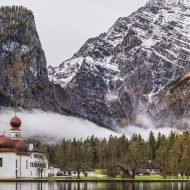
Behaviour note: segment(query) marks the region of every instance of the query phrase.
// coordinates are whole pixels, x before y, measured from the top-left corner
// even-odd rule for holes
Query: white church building
[[[10,132],[10,137],[6,137],[5,135],[0,135],[0,178],[19,178],[32,177],[30,178],[39,177],[47,177],[48,175],[48,161],[45,155],[41,152],[35,151],[33,145],[31,144],[28,145],[24,143],[21,139],[21,130],[20,128],[21,124],[21,120],[15,115],[16,116],[12,118],[10,122],[11,127]]]

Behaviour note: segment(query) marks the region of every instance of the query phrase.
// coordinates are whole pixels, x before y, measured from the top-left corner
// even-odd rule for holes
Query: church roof
[[[10,125],[14,128],[19,128],[21,125],[22,124],[21,119],[16,116],[14,116],[10,121]]]
[[[13,140],[8,137],[7,137],[4,135],[0,135],[0,152],[14,152],[18,154],[24,155],[28,154],[28,150],[27,146],[23,141],[17,140]]]
[[[0,135],[0,149],[3,148],[14,149],[15,148],[15,144],[13,140],[9,138],[4,135]]]
[[[27,145],[22,141],[18,140],[16,141],[15,142],[15,147],[16,151],[22,154],[29,152],[28,151]]]

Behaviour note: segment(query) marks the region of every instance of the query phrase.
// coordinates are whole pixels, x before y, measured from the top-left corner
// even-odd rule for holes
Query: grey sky
[[[48,65],[58,66],[62,61],[71,57],[84,43],[88,38],[96,36],[103,32],[106,32],[119,17],[125,17],[139,8],[145,4],[148,0],[0,0],[0,5],[22,5],[32,10],[34,14],[38,32],[40,37],[41,42],[46,55]]]

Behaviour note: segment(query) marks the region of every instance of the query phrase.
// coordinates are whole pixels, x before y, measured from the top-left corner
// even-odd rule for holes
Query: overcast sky
[[[103,32],[107,31],[119,17],[125,17],[139,8],[145,4],[148,0],[0,0],[0,5],[22,5],[32,10],[34,14],[38,32],[40,37],[41,42],[46,55],[47,63],[49,65],[57,66],[66,59],[70,58],[84,43],[88,38],[96,36]]]

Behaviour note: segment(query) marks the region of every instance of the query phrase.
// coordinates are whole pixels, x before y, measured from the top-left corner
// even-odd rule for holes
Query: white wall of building
[[[43,164],[45,164],[46,167],[43,169],[42,176],[47,178],[49,170],[48,169],[48,161],[45,156],[41,153],[33,153],[30,155],[19,155],[15,153],[17,152],[0,152],[0,160],[2,157],[2,167],[0,167],[0,178],[14,178],[19,177],[17,178],[34,177],[40,177],[39,168],[42,168],[40,167],[34,167],[34,163]],[[33,156],[37,154],[45,157],[42,159],[36,158]],[[31,163],[33,163],[33,167],[31,167]]]
[[[19,164],[18,170],[19,176],[17,177],[30,177],[30,173],[29,162],[29,156],[27,155],[17,155],[18,162]]]
[[[51,166],[50,165],[48,172],[49,175],[50,173],[50,176],[57,176],[57,173],[61,171],[61,169],[57,167]]]
[[[0,177],[3,178],[15,178],[16,176],[16,154],[13,152],[5,152],[3,153],[4,152],[0,153],[0,158],[2,158],[2,167],[0,167]]]
[[[76,171],[64,171],[64,175],[69,176],[77,177],[78,175]],[[84,172],[80,172],[80,176],[83,177],[84,177],[86,172],[87,175],[85,175],[91,177],[95,175],[94,171],[86,171]]]
[[[48,161],[44,154],[43,153],[33,152],[29,157],[29,161],[30,173],[30,177],[40,177],[40,173],[41,167],[40,167],[36,164],[44,164],[46,166],[43,170],[42,175],[43,177],[47,177],[48,175],[49,170],[48,169]],[[36,155],[39,156],[37,159]]]
[[[152,174],[159,174],[160,172],[160,170],[158,169],[147,169],[148,172]]]

